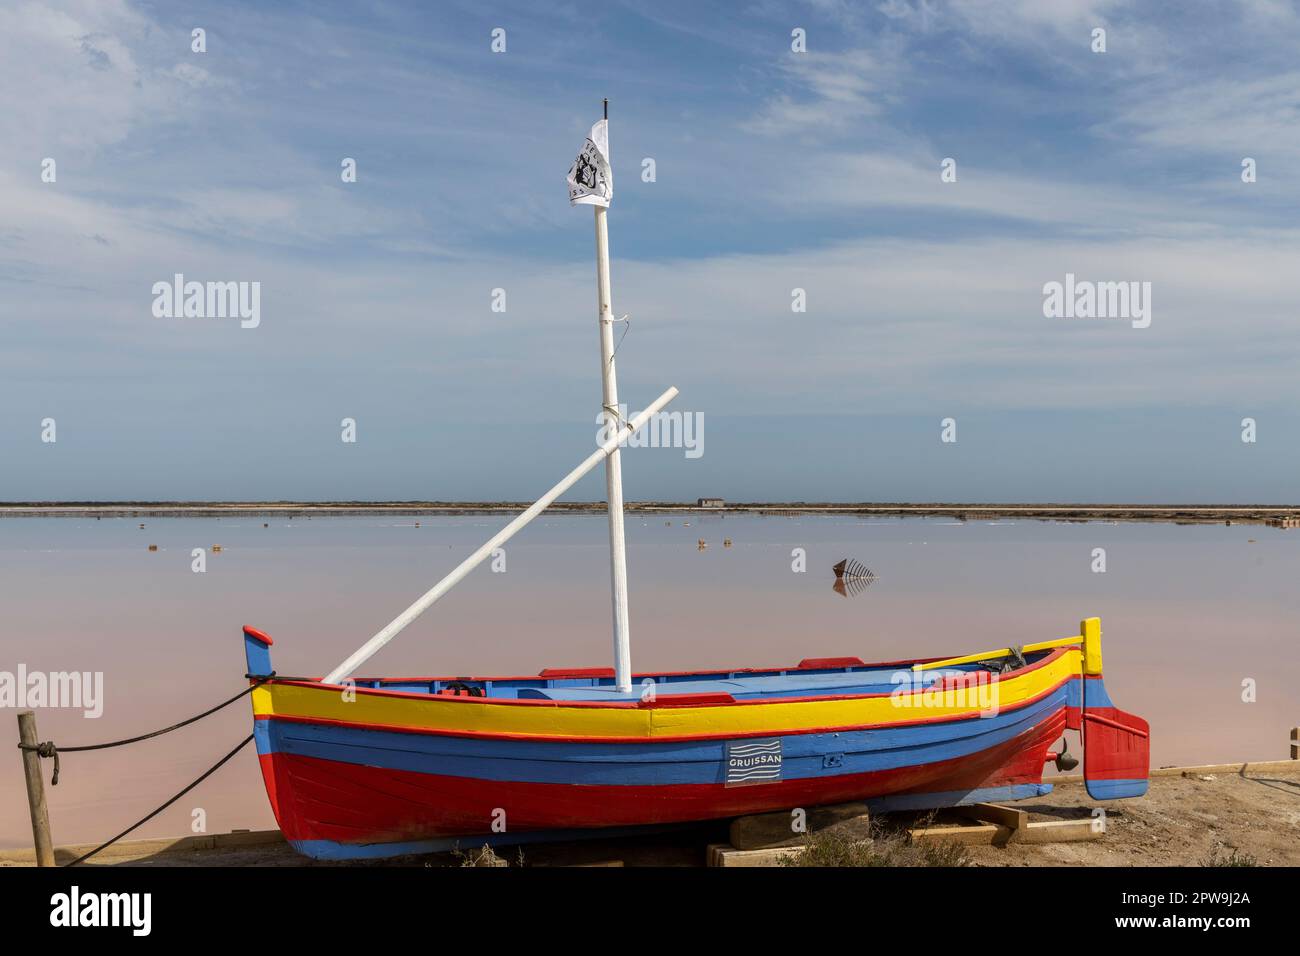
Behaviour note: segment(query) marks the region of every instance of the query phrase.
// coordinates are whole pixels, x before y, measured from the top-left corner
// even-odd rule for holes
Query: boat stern
[[[1080,731],[1084,749],[1083,773],[1086,790],[1094,800],[1117,799],[1142,796],[1147,792],[1150,760],[1150,732],[1147,720],[1115,707],[1109,695],[1103,679],[1100,618],[1093,617],[1081,621],[1082,649],[1082,674],[1068,708],[1069,726]]]

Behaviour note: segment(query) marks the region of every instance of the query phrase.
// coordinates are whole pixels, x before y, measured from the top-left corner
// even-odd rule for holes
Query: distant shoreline
[[[974,503],[868,503],[739,502],[716,506],[701,506],[688,502],[628,502],[625,509],[631,513],[751,514],[777,516],[814,515],[845,515],[865,517],[947,517],[959,520],[981,520],[1011,518],[1075,522],[1098,521],[1259,524],[1300,528],[1300,505],[1189,505]],[[0,502],[0,517],[215,517],[238,515],[314,516],[319,515],[441,515],[512,514],[524,509],[531,502],[358,501],[300,502],[282,501],[242,502],[199,501],[42,502]],[[549,510],[560,513],[604,513],[605,502],[554,503]]]

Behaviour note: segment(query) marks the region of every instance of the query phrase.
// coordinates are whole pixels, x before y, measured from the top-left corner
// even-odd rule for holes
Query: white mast
[[[627,692],[631,690],[630,637],[620,449],[616,446],[605,460],[610,547],[615,681],[618,691]],[[613,341],[613,324],[608,245],[607,206],[594,205],[595,220],[599,326],[605,430],[607,437],[621,433]],[[608,100],[604,99],[604,119],[608,120]]]
[[[604,439],[598,449],[545,495],[516,518],[325,677],[324,683],[338,683],[371,657],[491,554],[492,550],[510,538],[605,457],[606,479],[609,524],[616,687],[626,693],[632,689],[620,445],[677,395],[674,387],[629,421],[620,417],[614,359],[612,299],[610,290],[607,207],[612,194],[612,175],[609,170],[607,133],[608,101],[604,100],[604,124],[598,124],[570,172],[570,202],[593,204],[595,216],[599,331],[602,368]]]
[[[491,555],[492,551],[507,541],[598,464],[601,459],[616,451],[619,443],[639,429],[678,395],[676,387],[671,387],[625,425],[627,432],[612,434],[581,463],[532,505],[515,518],[349,657],[323,678],[323,683],[334,685],[351,674]]]

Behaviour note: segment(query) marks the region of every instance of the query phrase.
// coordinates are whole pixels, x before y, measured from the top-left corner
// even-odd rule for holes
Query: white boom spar
[[[606,457],[616,453],[621,442],[634,433],[677,396],[678,389],[672,386],[644,410],[628,421],[623,429],[607,432],[609,437],[590,455],[563,479],[483,545],[355,652],[323,678],[324,683],[335,684],[350,675],[481,563],[498,547],[512,537]]]

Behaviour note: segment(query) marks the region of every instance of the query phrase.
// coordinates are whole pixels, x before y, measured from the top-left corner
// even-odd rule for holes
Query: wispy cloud
[[[255,416],[323,417],[364,401],[417,436],[435,420],[511,422],[532,413],[587,423],[592,397],[590,216],[565,204],[562,175],[603,94],[614,100],[616,309],[635,318],[618,359],[630,395],[679,383],[695,409],[819,416],[856,406],[902,414],[940,406],[993,411],[1294,404],[1300,379],[1289,274],[1300,247],[1296,188],[1287,173],[1300,152],[1300,76],[1291,65],[1300,23],[1288,4],[1230,4],[1178,14],[1102,0],[923,0],[874,3],[753,4],[740,16],[686,3],[616,5],[596,11],[505,3],[487,19],[477,7],[197,4],[182,11],[115,0],[16,5],[0,38],[0,288],[0,403],[27,419],[53,404],[86,415],[110,409],[149,467],[163,467],[167,448],[150,437],[160,418],[218,435]],[[210,323],[157,320],[149,313],[151,283],[180,271],[196,278],[262,281],[264,323],[255,333]],[[1151,330],[1044,319],[1041,286],[1064,275],[1153,282],[1156,309]],[[488,29],[507,28],[509,53],[490,53]],[[1241,157],[1258,159],[1260,182],[1240,182]],[[1092,26],[1108,29],[1108,53],[1088,50]],[[208,29],[209,53],[191,53],[189,30]],[[806,27],[810,52],[792,53],[789,31]],[[957,159],[958,182],[940,182],[939,160]],[[358,183],[340,182],[342,158],[358,160]],[[792,288],[807,290],[809,312],[791,313]],[[57,159],[58,183],[41,182],[40,161]],[[492,289],[507,289],[508,312],[489,311]],[[655,159],[657,180],[642,180],[643,159]],[[40,495],[0,482],[0,496]]]
[[[757,115],[741,125],[742,129],[766,134],[791,135],[812,126],[830,130],[862,124],[863,119],[881,115],[898,81],[899,64],[880,50],[857,49],[843,52],[791,53],[777,62],[781,86],[797,88],[801,93],[779,92],[762,105]]]

